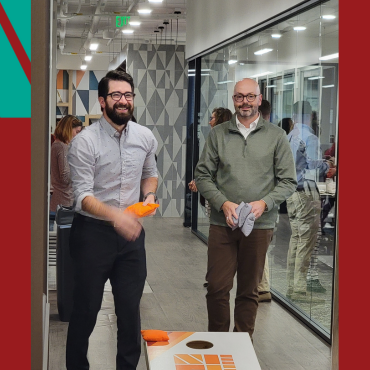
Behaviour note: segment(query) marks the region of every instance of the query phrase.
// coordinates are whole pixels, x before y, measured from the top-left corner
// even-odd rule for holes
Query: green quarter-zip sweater
[[[230,120],[214,127],[210,132],[195,170],[195,182],[198,190],[211,205],[210,223],[216,225],[227,226],[225,217],[221,207],[226,200],[239,204],[243,201],[247,203],[254,201],[264,200],[268,208],[255,222],[254,229],[265,229],[274,228],[277,216],[278,205],[292,195],[297,185],[295,165],[291,149],[285,131],[260,117],[256,127],[245,139],[237,127],[235,113]]]

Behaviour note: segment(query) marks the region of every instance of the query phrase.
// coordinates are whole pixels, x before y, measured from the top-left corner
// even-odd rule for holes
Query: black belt
[[[86,216],[82,215],[78,213],[75,213],[74,218],[77,219],[83,220],[85,222],[93,223],[113,227],[112,223],[110,221],[102,220]]]

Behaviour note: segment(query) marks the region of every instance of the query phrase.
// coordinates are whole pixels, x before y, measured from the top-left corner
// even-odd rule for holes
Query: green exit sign
[[[116,16],[116,27],[119,28],[124,26],[128,24],[130,19],[130,16]]]

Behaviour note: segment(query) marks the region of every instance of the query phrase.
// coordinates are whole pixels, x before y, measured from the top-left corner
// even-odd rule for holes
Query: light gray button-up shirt
[[[152,132],[147,128],[136,123],[129,121],[121,136],[119,132],[108,123],[103,115],[99,121],[85,128],[82,132],[75,136],[71,142],[68,157],[70,168],[72,185],[75,201],[75,211],[87,216],[98,218],[82,210],[81,205],[83,199],[87,196],[93,196],[106,204],[123,209],[139,201],[141,180],[152,177],[158,177],[155,158],[155,154],[158,144]]]

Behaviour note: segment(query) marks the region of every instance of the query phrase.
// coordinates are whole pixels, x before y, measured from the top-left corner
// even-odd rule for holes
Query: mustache
[[[252,106],[247,104],[244,104],[239,107],[241,108],[252,108]]]
[[[114,108],[130,108],[130,105],[129,104],[115,103],[114,106]]]

